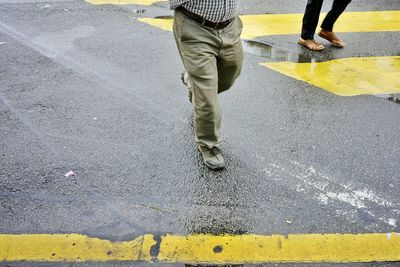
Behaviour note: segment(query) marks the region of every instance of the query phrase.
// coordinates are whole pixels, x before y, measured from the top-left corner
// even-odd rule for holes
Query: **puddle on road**
[[[316,58],[292,52],[290,52],[275,46],[269,43],[260,41],[250,40],[242,40],[242,43],[244,52],[270,59],[278,61],[282,61],[298,63],[307,63],[316,62]]]

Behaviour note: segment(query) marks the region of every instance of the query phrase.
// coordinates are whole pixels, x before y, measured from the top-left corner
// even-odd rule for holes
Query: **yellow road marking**
[[[291,77],[296,79],[301,80],[340,96],[350,96],[366,94],[370,94],[374,95],[379,94],[400,93],[400,56],[386,57],[350,58],[333,60],[325,62],[302,63],[280,62],[274,62],[260,63],[262,65]]]
[[[241,16],[244,26],[242,37],[246,39],[253,39],[260,36],[277,35],[295,34],[299,35],[301,30],[301,23],[303,14],[268,14],[264,15],[247,15]],[[342,14],[335,26],[335,32],[370,32],[393,31],[400,31],[400,11],[375,11],[373,12],[346,12]],[[141,18],[138,20],[159,28],[165,30],[172,31],[172,19],[163,19]],[[326,14],[321,14],[321,21],[324,16]]]
[[[155,261],[175,263],[216,264],[234,264],[280,262],[361,262],[384,261],[400,261],[400,234],[396,233],[383,234],[379,233],[370,233],[368,234],[298,234],[285,236],[279,235],[264,236],[260,235],[191,235],[187,236],[173,235],[166,235],[156,238],[152,235],[141,236],[132,241],[116,242],[74,234],[67,235],[61,234],[46,234],[0,235],[0,261],[41,261],[45,262],[78,261],[136,261],[141,260],[149,262]]]
[[[172,27],[173,21],[172,19],[163,19],[145,18],[138,18],[138,21],[149,24],[149,25],[168,31],[172,31]]]
[[[134,240],[125,242],[113,242],[96,238],[90,238],[86,236],[77,234],[36,234],[4,235],[0,235],[0,261],[48,261],[52,262],[69,261],[111,261],[116,260],[125,261],[123,260],[136,261],[141,259],[146,260],[152,259],[147,255],[141,255],[142,246],[145,239],[149,243],[147,235],[138,237]]]
[[[347,12],[343,13],[335,25],[335,32],[369,32],[392,31],[400,31],[400,11],[375,11],[373,12]],[[301,28],[301,23],[303,14],[274,14],[270,15],[250,15],[242,17],[245,29],[243,34],[243,38],[252,39],[260,36],[273,35],[295,34],[299,35]],[[326,14],[321,14],[319,25],[320,25]]]
[[[126,5],[130,4],[141,5],[151,5],[157,2],[162,2],[158,0],[84,0],[87,2],[94,5],[112,4],[115,5]]]

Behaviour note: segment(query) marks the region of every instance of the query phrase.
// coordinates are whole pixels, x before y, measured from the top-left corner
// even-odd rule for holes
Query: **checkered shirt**
[[[169,0],[170,5],[171,9],[175,9],[177,7],[181,5],[188,10],[212,22],[222,22],[232,18],[237,15],[238,12],[239,0]]]

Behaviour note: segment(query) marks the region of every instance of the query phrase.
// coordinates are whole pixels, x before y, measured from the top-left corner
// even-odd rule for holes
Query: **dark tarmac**
[[[223,151],[228,168],[220,172],[209,171],[202,163],[194,142],[192,109],[180,80],[182,67],[171,33],[137,21],[135,17],[151,17],[171,14],[164,3],[148,6],[93,5],[82,1],[0,1],[0,233],[79,233],[116,241],[129,240],[146,233],[173,233],[177,234],[206,233],[259,234],[400,232],[400,105],[384,96],[363,95],[350,97],[341,97],[263,67],[257,63],[278,60],[247,48],[242,76],[231,90],[219,96],[223,112]],[[343,50],[329,47],[321,54],[311,53],[298,46],[296,35],[258,37],[257,43],[266,43],[265,49],[276,49],[292,56],[288,61],[313,60],[318,62],[349,57],[400,56],[400,34],[396,32],[341,33],[348,44]],[[304,11],[305,1],[242,0],[241,14],[282,13],[300,13]],[[395,0],[374,1],[354,0],[347,11],[400,10],[400,2]],[[395,263],[337,264],[276,264],[256,266],[400,266]],[[128,266],[116,262],[109,264],[81,263],[77,266]],[[3,266],[32,266],[32,263],[8,263]],[[54,263],[41,263],[34,266],[53,266]],[[76,176],[64,177],[71,169]],[[332,1],[326,1],[324,8],[325,12]],[[154,266],[173,266],[155,262]],[[136,263],[129,266],[142,266],[147,264]],[[143,8],[146,13],[136,13]]]

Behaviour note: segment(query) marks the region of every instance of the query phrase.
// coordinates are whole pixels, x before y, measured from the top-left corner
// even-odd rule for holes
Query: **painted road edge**
[[[206,234],[188,235],[177,235],[167,234],[159,236],[147,234],[130,241],[117,242],[76,234],[0,234],[0,261],[13,262],[11,261],[73,262],[138,261],[176,263],[233,264],[279,262],[355,262],[400,261],[400,233],[364,233],[362,234],[291,234],[286,236],[282,235],[257,235],[253,234],[239,235],[210,235]]]

